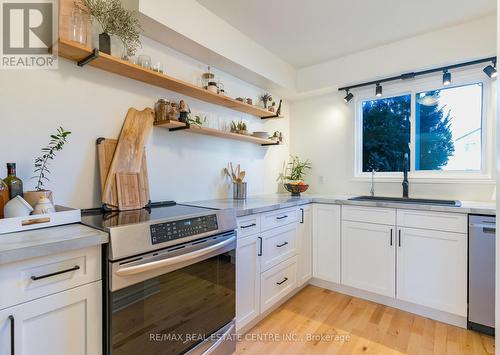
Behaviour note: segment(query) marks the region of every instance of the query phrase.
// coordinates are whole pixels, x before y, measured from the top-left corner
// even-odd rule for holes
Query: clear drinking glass
[[[145,68],[150,69],[151,69],[151,57],[147,55],[139,55],[138,58],[138,62],[137,64]]]
[[[76,7],[72,11],[70,27],[70,36],[71,40],[85,45],[87,44],[87,35],[88,25],[89,19],[87,13],[80,9]]]

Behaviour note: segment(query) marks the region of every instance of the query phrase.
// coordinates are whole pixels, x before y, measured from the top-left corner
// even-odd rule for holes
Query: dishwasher
[[[469,262],[468,281],[468,328],[474,330],[488,334],[494,335],[495,317],[495,241],[496,225],[495,216],[469,215],[469,235],[468,258]]]

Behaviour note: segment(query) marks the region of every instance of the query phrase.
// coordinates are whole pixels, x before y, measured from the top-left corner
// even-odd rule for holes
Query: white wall
[[[347,105],[343,101],[345,93],[332,90],[342,84],[375,80],[387,74],[395,74],[443,65],[496,54],[496,18],[487,17],[480,20],[408,39],[343,58],[299,71],[299,90],[316,90],[320,95],[293,101],[290,106],[291,116],[291,153],[312,160],[313,167],[309,180],[312,193],[368,194],[370,190],[370,182],[354,179],[354,130],[355,118],[354,101]],[[448,198],[457,198],[465,200],[490,200],[495,185],[494,180],[484,182],[470,182],[444,181],[440,183],[418,183],[410,179],[410,192],[412,196]],[[380,195],[401,195],[401,181],[380,182],[376,182],[376,193]],[[488,120],[488,130],[494,129],[494,118],[496,114],[495,90],[491,89],[487,103],[489,111]],[[404,83],[388,84],[384,85],[384,92],[392,86],[397,85],[404,91]],[[494,156],[490,155],[490,168],[494,169]],[[491,135],[490,142],[493,147],[494,137],[493,132],[487,132]],[[480,37],[472,36],[470,30],[475,34],[482,33]],[[475,69],[481,74],[481,66]]]
[[[68,144],[51,165],[51,180],[48,187],[54,191],[57,203],[81,208],[100,206],[100,196],[95,141],[99,137],[117,138],[128,108],[152,107],[158,97],[180,100],[181,95],[89,67],[80,68],[74,63],[61,59],[58,70],[51,71],[7,70],[0,71],[0,177],[5,176],[5,163],[13,161],[18,163],[18,174],[25,183],[25,190],[33,189],[34,183],[31,179],[34,158],[48,141],[48,137],[59,125],[73,132]],[[241,163],[247,174],[250,194],[274,193],[278,186],[275,180],[281,169],[282,162],[288,158],[288,146],[264,147],[253,144],[178,132],[173,133],[161,128],[155,128],[147,144],[147,150],[151,195],[153,201],[173,199],[179,201],[225,197],[230,196],[228,185],[223,180],[221,170],[230,161]],[[144,49],[140,51],[166,64],[168,73],[176,77],[196,84],[206,66],[148,39],[143,38]],[[256,117],[184,97],[190,105],[193,113],[207,115],[209,120],[229,121],[242,119],[247,122],[250,130],[271,131],[275,129],[282,130],[287,141],[289,130],[289,120],[263,121]],[[231,97],[244,96],[255,99],[264,91],[225,74],[216,72]]]

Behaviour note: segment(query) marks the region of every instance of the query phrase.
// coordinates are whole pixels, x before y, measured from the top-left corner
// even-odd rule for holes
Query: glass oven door
[[[111,267],[111,278],[116,277],[127,280],[134,280],[132,284],[109,293],[109,326],[110,348],[112,355],[151,354],[182,354],[201,343],[235,318],[235,237],[233,232],[230,237],[222,236],[222,242],[216,238],[209,238],[205,240],[189,243],[188,247],[174,247],[164,253],[154,253],[140,260],[134,259],[129,262],[114,263]],[[216,245],[225,245],[217,250]],[[138,278],[142,281],[136,282]]]

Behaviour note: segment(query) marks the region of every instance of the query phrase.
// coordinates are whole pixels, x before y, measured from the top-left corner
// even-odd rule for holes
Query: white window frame
[[[451,182],[462,183],[493,183],[494,153],[493,149],[495,133],[494,117],[495,111],[495,91],[491,81],[482,71],[482,66],[452,73],[452,86],[442,86],[442,76],[438,74],[429,77],[409,80],[383,85],[383,97],[375,97],[375,86],[355,92],[355,127],[354,138],[355,146],[354,159],[355,163],[354,180],[359,181],[370,181],[372,172],[362,172],[362,113],[362,101],[381,99],[394,96],[411,95],[411,114],[410,118],[411,140],[410,144],[411,154],[411,167],[409,173],[409,180],[414,182],[431,183],[447,183]],[[481,83],[483,87],[482,126],[482,154],[481,171],[415,171],[415,123],[416,111],[415,94],[423,92],[467,85]],[[377,181],[395,182],[401,180],[403,172],[376,172],[375,177]]]

